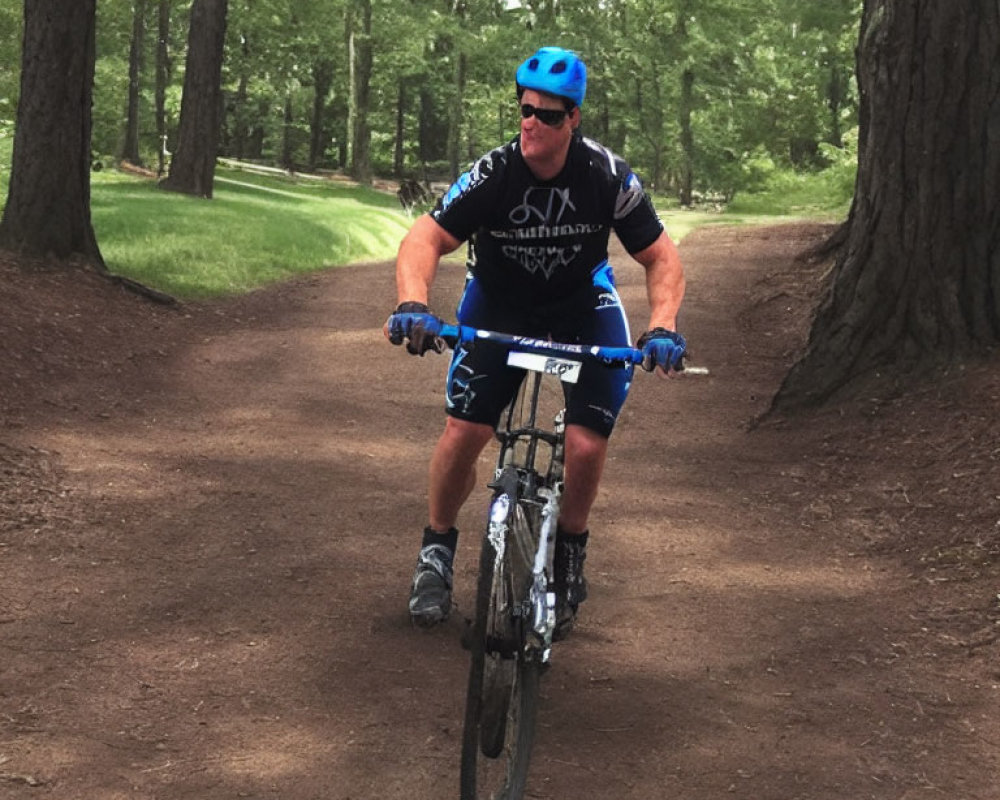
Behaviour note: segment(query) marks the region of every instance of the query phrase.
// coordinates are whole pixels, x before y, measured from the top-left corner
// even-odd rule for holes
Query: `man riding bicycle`
[[[469,276],[457,312],[459,324],[552,340],[622,347],[630,344],[629,325],[615,287],[607,250],[612,229],[633,258],[645,268],[650,320],[637,345],[644,353],[643,368],[670,373],[680,366],[686,343],[675,327],[684,291],[684,276],[677,249],[665,231],[639,180],[621,158],[578,132],[586,87],[586,66],[574,52],[546,46],[528,58],[516,71],[516,88],[521,114],[520,136],[482,157],[452,185],[430,213],[419,217],[400,245],[396,265],[398,304],[384,329],[392,344],[407,343],[408,353],[419,355],[441,346],[433,332],[440,322],[428,309],[429,292],[441,257],[469,241]],[[475,485],[475,463],[492,436],[501,413],[515,394],[523,374],[506,366],[504,347],[481,341],[474,346],[458,345],[453,354],[446,385],[446,426],[431,456],[428,499],[429,513],[411,589],[409,611],[415,623],[428,627],[446,619],[450,611],[457,514]],[[557,635],[566,635],[588,590],[583,572],[588,536],[588,516],[596,497],[611,434],[631,384],[632,366],[586,363],[567,400],[564,485],[557,531],[553,581],[557,598]]]

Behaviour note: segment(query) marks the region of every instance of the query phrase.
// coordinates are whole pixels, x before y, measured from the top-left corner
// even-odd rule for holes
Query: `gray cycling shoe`
[[[427,545],[421,549],[413,579],[409,605],[409,611],[413,622],[422,627],[431,627],[446,620],[450,614],[452,603],[453,553],[446,545]]]
[[[552,639],[556,641],[566,638],[574,626],[579,604],[587,599],[587,582],[583,573],[584,564],[586,557],[586,538],[576,542],[573,537],[557,538],[554,559],[554,589],[556,596],[556,626]]]

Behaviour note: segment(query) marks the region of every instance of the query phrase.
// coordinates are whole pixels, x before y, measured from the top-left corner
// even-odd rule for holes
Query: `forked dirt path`
[[[0,293],[0,411],[0,798],[436,800],[456,796],[466,660],[458,639],[471,591],[484,492],[463,513],[456,616],[431,633],[411,628],[404,603],[424,511],[425,458],[440,426],[444,358],[412,359],[385,344],[378,329],[393,301],[391,264],[346,267],[232,301],[158,310],[84,276],[42,271],[26,276],[4,263]],[[995,418],[1000,387],[996,362],[968,365],[945,381],[894,394],[877,381],[819,412],[754,425],[802,342],[822,266],[794,260],[825,233],[814,225],[759,230],[723,229],[696,232],[681,246],[690,281],[683,328],[711,377],[666,382],[640,375],[623,416],[594,520],[588,568],[592,590],[574,637],[557,648],[547,676],[528,797],[549,799],[994,800],[1000,796],[999,590],[1000,444]],[[641,270],[619,254],[617,274],[637,331],[645,321]],[[451,309],[462,278],[460,266],[445,265],[435,306]]]

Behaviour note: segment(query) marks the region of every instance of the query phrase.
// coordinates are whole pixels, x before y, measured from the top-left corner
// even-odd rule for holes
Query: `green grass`
[[[392,259],[409,222],[392,195],[331,182],[260,176],[221,168],[217,169],[213,200],[201,199],[161,190],[151,181],[111,172],[94,173],[92,181],[92,218],[101,251],[110,270],[184,299],[242,292],[296,275],[357,261]]]
[[[801,173],[789,171],[777,171],[768,177],[763,187],[757,192],[738,194],[728,206],[727,212],[736,215],[776,214],[797,218],[846,218],[849,211],[854,189],[856,167],[853,161],[845,160],[819,172]]]

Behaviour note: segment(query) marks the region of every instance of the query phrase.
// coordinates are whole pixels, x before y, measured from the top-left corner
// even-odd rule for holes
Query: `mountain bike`
[[[481,545],[474,618],[468,643],[471,653],[463,731],[460,778],[460,800],[519,800],[523,795],[533,746],[540,678],[550,661],[556,624],[556,597],[552,586],[555,536],[563,481],[564,435],[564,397],[557,401],[551,424],[541,422],[543,387],[548,376],[570,385],[576,382],[584,361],[592,358],[608,363],[641,364],[642,352],[634,348],[566,344],[447,324],[439,334],[450,346],[486,340],[508,346],[507,365],[527,372],[516,399],[508,406],[496,432],[500,447],[493,481],[486,530]]]

